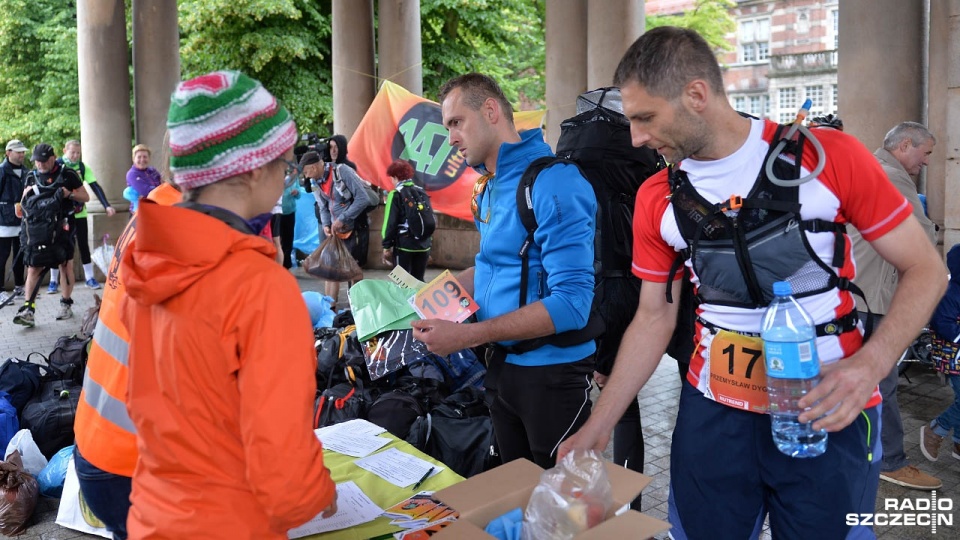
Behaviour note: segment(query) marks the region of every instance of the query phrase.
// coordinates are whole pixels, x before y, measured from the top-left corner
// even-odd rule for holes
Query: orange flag
[[[384,81],[379,92],[362,120],[349,144],[349,157],[357,163],[359,176],[384,189],[391,190],[395,187],[385,173],[387,166],[393,161],[399,159],[408,161],[414,167],[416,183],[424,187],[431,199],[431,204],[436,212],[473,222],[470,200],[478,174],[468,166],[458,151],[447,143],[448,131],[442,126],[441,109],[437,103],[415,95],[389,81]],[[515,114],[515,123],[518,131],[541,127],[545,111],[526,111]]]

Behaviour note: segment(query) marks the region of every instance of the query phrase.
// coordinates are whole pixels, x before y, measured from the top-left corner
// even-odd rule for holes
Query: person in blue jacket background
[[[520,305],[521,261],[518,253],[527,235],[516,206],[516,192],[523,173],[534,159],[553,155],[539,128],[519,134],[514,124],[512,108],[496,82],[488,76],[472,73],[449,80],[439,92],[444,126],[449,130],[449,142],[482,176],[477,184],[472,204],[481,242],[474,267],[457,276],[478,302],[477,323],[460,325],[440,320],[413,321],[414,336],[440,356],[469,347],[490,344],[487,350],[488,373],[484,383],[503,462],[524,457],[545,468],[554,466],[557,446],[584,423],[591,412],[590,390],[594,366],[595,342],[590,338],[561,348],[545,338],[546,344],[522,353],[529,340],[586,328],[593,298],[594,276],[593,266],[596,201],[593,189],[574,164],[553,164],[538,175],[532,197],[533,210],[538,224],[530,250],[525,305]]]
[[[952,247],[946,257],[947,266],[950,272],[950,280],[946,293],[939,303],[932,317],[930,326],[933,332],[933,355],[935,359],[937,371],[943,373],[953,390],[955,398],[954,402],[927,425],[922,426],[920,436],[922,454],[930,461],[938,461],[941,443],[952,431],[951,452],[953,458],[960,460],[960,362],[957,357],[960,352],[960,243]]]

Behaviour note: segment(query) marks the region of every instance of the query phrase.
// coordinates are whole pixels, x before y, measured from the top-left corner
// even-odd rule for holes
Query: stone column
[[[931,8],[930,18],[929,115],[929,127],[938,140],[927,169],[927,201],[931,219],[944,227],[943,248],[945,252],[960,241],[960,199],[956,196],[960,191],[960,63],[956,62],[960,54],[960,2],[943,2],[934,0],[930,2]]]
[[[421,17],[419,0],[380,0],[378,16],[378,82],[386,79],[403,87],[413,94],[423,96],[422,73]]]
[[[373,17],[373,0],[332,0],[332,68],[333,86],[334,132],[350,138],[373,100],[375,92]]]
[[[839,114],[844,121],[845,131],[860,139],[871,151],[881,146],[883,137],[888,130],[898,123],[906,120],[921,121],[922,56],[923,2],[905,2],[901,0],[845,0],[840,3],[838,88],[839,92]],[[891,41],[890,36],[897,36],[895,43]]]
[[[587,0],[587,90],[611,86],[614,73],[621,57],[626,50],[644,31],[645,17],[644,0]]]
[[[132,9],[135,122],[135,142],[146,144],[153,150],[153,166],[158,166],[171,95],[180,79],[180,65],[177,3],[166,0],[134,0]]]
[[[125,6],[123,0],[77,0],[77,38],[81,137],[84,161],[94,172],[109,201],[120,213],[108,219],[95,199],[89,203],[90,213],[88,220],[91,244],[95,247],[102,235],[108,232],[115,240],[126,224],[127,216],[123,211],[128,205],[121,195],[125,185],[125,174],[131,165],[131,123],[129,69],[130,61],[127,50]]]
[[[555,148],[560,132],[560,122],[574,114],[576,97],[587,89],[587,31],[584,23],[587,19],[587,0],[552,0],[546,3],[545,31],[546,51],[546,101],[547,107],[545,140],[550,146]]]

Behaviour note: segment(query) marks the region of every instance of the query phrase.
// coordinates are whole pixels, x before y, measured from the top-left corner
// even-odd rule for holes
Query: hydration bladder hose
[[[765,172],[770,181],[781,187],[796,187],[816,178],[824,170],[826,159],[825,153],[821,144],[807,127],[801,125],[806,117],[812,104],[812,100],[806,99],[791,126],[784,137],[780,139],[774,150],[769,156],[765,164]],[[787,144],[791,140],[798,130],[811,141],[817,154],[818,160],[815,169],[809,174],[797,179],[782,179],[777,177],[774,172],[773,164]]]

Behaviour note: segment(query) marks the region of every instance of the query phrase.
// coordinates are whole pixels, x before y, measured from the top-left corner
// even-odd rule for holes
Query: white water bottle
[[[820,364],[816,347],[816,331],[812,320],[792,295],[791,283],[781,281],[773,284],[774,298],[764,315],[761,335],[763,342],[773,439],[778,449],[784,454],[799,458],[816,457],[826,452],[827,434],[824,430],[814,430],[811,423],[800,423],[797,418],[802,411],[797,402],[820,382]]]

